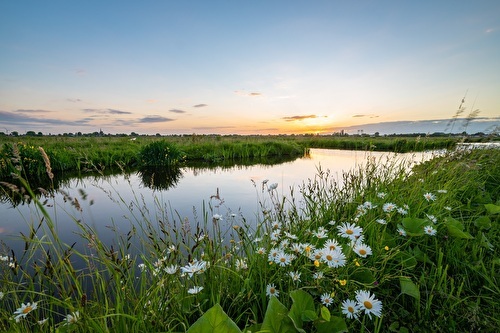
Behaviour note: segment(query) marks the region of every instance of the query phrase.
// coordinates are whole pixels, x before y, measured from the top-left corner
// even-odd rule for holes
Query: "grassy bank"
[[[399,152],[420,151],[449,148],[453,148],[460,139],[456,138],[416,137],[360,137],[310,136],[227,136],[188,135],[161,137],[152,136],[126,137],[111,136],[99,137],[76,137],[48,136],[36,137],[30,136],[16,137],[0,136],[0,179],[8,178],[12,170],[11,160],[15,154],[19,155],[27,177],[45,177],[45,163],[38,147],[43,147],[51,161],[52,173],[83,172],[89,170],[111,168],[119,165],[126,168],[135,168],[143,166],[144,162],[141,158],[141,150],[149,144],[162,140],[176,147],[185,157],[188,162],[201,161],[215,163],[271,157],[299,157],[310,148],[348,149]]]
[[[134,203],[116,201],[130,208],[130,220],[135,222],[126,233],[117,233],[115,246],[102,243],[91,227],[75,217],[74,221],[80,228],[81,241],[88,245],[81,251],[59,239],[55,223],[50,217],[50,209],[56,209],[50,199],[46,202],[36,201],[39,210],[29,219],[31,234],[19,236],[25,250],[18,254],[4,249],[0,259],[0,330],[11,332],[41,331],[104,332],[251,332],[420,332],[477,331],[494,332],[500,325],[499,253],[500,235],[500,150],[460,150],[427,162],[409,171],[407,163],[394,160],[371,161],[365,167],[342,174],[342,188],[327,170],[319,170],[316,177],[305,182],[296,196],[280,197],[273,181],[253,184],[262,209],[253,216],[232,215],[224,211],[223,198],[211,198],[196,216],[169,219],[161,201],[154,207],[144,207],[139,197]],[[86,199],[67,198],[76,204]]]

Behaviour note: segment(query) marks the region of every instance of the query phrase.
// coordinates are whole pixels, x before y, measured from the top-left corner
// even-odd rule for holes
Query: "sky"
[[[33,1],[0,1],[0,133],[33,131],[53,134],[102,131],[106,133],[173,134],[327,134],[344,130],[349,133],[378,131],[382,133],[442,131],[450,130],[450,117],[464,118],[474,112],[474,130],[489,131],[500,124],[500,0],[400,1],[298,1],[292,0],[212,1],[95,1]],[[456,115],[464,97],[463,113]]]

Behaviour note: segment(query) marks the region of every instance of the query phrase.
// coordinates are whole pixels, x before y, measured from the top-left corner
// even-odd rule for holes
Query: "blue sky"
[[[415,124],[444,123],[455,114],[462,98],[466,96],[464,116],[476,109],[481,110],[477,122],[490,128],[500,122],[500,1],[137,1],[117,1],[4,1],[0,3],[0,131],[40,131],[44,133],[91,132],[101,129],[107,133],[140,133],[149,134],[216,133],[225,134],[328,133],[342,129],[354,131],[364,124],[411,121]]]

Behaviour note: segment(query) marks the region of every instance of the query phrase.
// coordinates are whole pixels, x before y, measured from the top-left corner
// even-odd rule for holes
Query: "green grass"
[[[187,162],[206,162],[215,163],[242,162],[255,159],[282,157],[300,157],[311,148],[348,149],[399,152],[421,151],[452,148],[464,138],[452,137],[414,137],[322,136],[302,135],[280,136],[240,136],[186,135],[182,136],[167,136],[163,137],[151,136],[126,137],[120,136],[88,137],[43,136],[39,137],[27,136],[18,137],[0,136],[0,178],[8,179],[12,171],[12,162],[14,151],[18,152],[25,177],[29,179],[45,177],[45,165],[38,147],[43,147],[51,162],[52,171],[56,174],[79,173],[97,169],[102,170],[114,168],[119,164],[121,168],[137,168],[154,165],[163,164],[151,150],[146,155],[144,150],[154,144],[166,144]]]
[[[231,215],[220,198],[213,197],[189,218],[168,213],[164,203],[157,199],[155,207],[146,207],[139,196],[132,203],[126,202],[115,192],[115,204],[130,208],[130,230],[116,233],[115,245],[104,244],[92,228],[75,217],[82,241],[89,245],[80,251],[59,239],[49,208],[35,199],[38,208],[29,219],[31,234],[19,236],[25,250],[21,253],[3,252],[0,264],[0,330],[10,332],[42,331],[103,332],[246,332],[420,332],[477,331],[494,332],[500,324],[497,314],[500,310],[500,259],[498,247],[500,243],[500,149],[453,151],[410,169],[411,162],[392,159],[373,161],[336,179],[329,171],[319,169],[315,178],[305,181],[298,192],[282,198],[271,183],[254,184],[261,210],[253,216]],[[376,310],[379,301],[383,309],[369,315],[361,308],[354,320],[342,313],[342,302],[364,296],[362,290],[374,296],[370,301]],[[327,252],[325,245],[328,239],[336,240],[340,262],[336,264],[313,250]],[[37,302],[37,307],[16,323],[13,313],[26,302]],[[340,235],[337,227],[343,226],[356,232],[362,227],[357,243]],[[77,312],[79,320],[68,325],[66,316]],[[85,199],[67,198],[79,210]],[[265,295],[271,285],[278,297]],[[363,243],[371,254],[360,256]],[[29,184],[21,179],[22,184],[29,193]],[[42,326],[36,322],[47,318]]]

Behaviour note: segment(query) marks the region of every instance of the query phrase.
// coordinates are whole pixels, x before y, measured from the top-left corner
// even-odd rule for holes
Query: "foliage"
[[[150,167],[166,166],[169,167],[176,166],[180,163],[185,159],[184,153],[176,146],[164,140],[152,142],[142,147],[139,153],[141,166]]]
[[[31,233],[18,236],[25,249],[19,253],[5,249],[0,257],[0,330],[12,332],[38,331],[111,332],[133,331],[206,332],[324,332],[495,331],[500,322],[496,315],[500,310],[499,265],[500,223],[500,149],[478,150],[445,153],[417,166],[411,161],[370,159],[367,164],[336,177],[327,170],[318,169],[317,176],[304,182],[298,193],[286,198],[278,195],[277,184],[266,181],[254,185],[261,207],[254,221],[232,212],[220,197],[213,196],[192,219],[167,213],[164,204],[157,199],[155,207],[146,207],[141,198],[126,203],[117,192],[113,201],[129,210],[130,230],[116,230],[116,243],[104,244],[91,226],[78,218],[85,196],[65,199],[73,204],[74,223],[79,227],[82,244],[65,244],[58,238],[57,225],[51,217],[50,209],[57,209],[53,203],[33,200],[38,210],[28,221]],[[31,187],[24,178],[24,166],[17,161],[11,165],[24,191],[31,193]],[[16,322],[15,313],[23,313]]]

